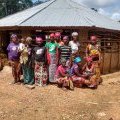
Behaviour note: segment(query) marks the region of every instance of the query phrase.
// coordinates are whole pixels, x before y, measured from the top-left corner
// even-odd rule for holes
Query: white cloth
[[[19,43],[19,49],[18,47],[19,51],[21,51],[25,48],[25,44],[21,43]]]
[[[70,47],[71,45],[72,53],[73,53],[77,52],[79,49],[80,43],[78,42],[70,41],[69,44]]]

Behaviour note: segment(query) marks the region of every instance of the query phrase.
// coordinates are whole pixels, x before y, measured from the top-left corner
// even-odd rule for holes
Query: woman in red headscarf
[[[94,64],[91,57],[87,57],[86,60],[86,64],[84,65],[82,71],[83,69],[83,74],[85,78],[86,79],[90,81],[91,81],[92,84],[88,87],[94,88],[98,88],[97,87],[102,81],[102,80],[99,67],[98,64]]]
[[[93,61],[100,61],[100,48],[98,44],[97,43],[97,37],[95,36],[91,36],[90,39],[91,43],[90,41],[90,45],[89,43],[86,49],[86,57],[88,57],[88,56],[92,58]]]
[[[43,44],[44,40],[40,37],[36,37],[36,45],[33,50],[34,56],[34,60],[35,68],[34,66],[35,81],[35,85],[41,86],[45,86],[47,83],[48,77],[46,63],[46,49],[44,45]]]
[[[58,58],[59,60],[58,55],[58,45],[55,41],[55,34],[53,33],[51,34],[50,35],[50,39],[51,41],[46,45],[47,53],[47,60],[49,67],[49,82],[52,83],[56,83],[55,79],[54,78],[56,71],[56,70],[58,63]]]
[[[61,33],[60,32],[56,32],[55,35],[55,41],[59,46],[63,46],[64,44],[64,43],[61,39]]]

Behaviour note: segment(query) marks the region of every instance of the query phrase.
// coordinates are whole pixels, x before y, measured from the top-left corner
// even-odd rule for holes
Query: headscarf
[[[77,57],[74,59],[74,63],[78,63],[82,61],[81,57]]]
[[[16,34],[12,34],[11,37],[12,38],[17,38],[17,35]]]
[[[92,62],[92,58],[90,57],[86,57],[86,61],[88,62]]]
[[[68,40],[68,36],[64,36],[63,39],[64,40]]]
[[[44,40],[40,37],[36,37],[36,43],[42,43],[43,41]]]
[[[92,41],[97,41],[97,37],[95,36],[91,36],[90,39]]]
[[[77,32],[73,32],[72,35],[73,36],[71,37],[78,36],[78,33]]]
[[[55,34],[53,33],[51,33],[50,36],[50,38],[55,38]]]
[[[57,38],[61,36],[61,33],[60,32],[56,32],[55,35],[56,39]]]

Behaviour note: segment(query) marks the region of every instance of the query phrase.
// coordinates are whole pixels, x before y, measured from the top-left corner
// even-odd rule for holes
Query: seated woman
[[[92,82],[91,81],[86,79],[86,75],[83,74],[81,65],[81,61],[82,61],[80,57],[76,57],[74,60],[74,63],[71,69],[72,79],[73,83],[75,87],[82,87],[83,85],[87,85],[88,87],[92,85]]]
[[[58,87],[63,87],[61,88],[67,89],[65,88],[72,90],[74,89],[72,81],[70,78],[68,70],[66,66],[66,59],[62,58],[61,60],[61,64],[60,65],[57,69],[55,77],[55,81],[57,81]]]
[[[83,66],[83,74],[86,79],[90,80],[92,84],[88,87],[98,88],[96,87],[102,82],[102,78],[100,76],[100,71],[99,67],[98,62],[94,63],[96,62],[93,62],[91,57],[87,57],[86,60],[87,63]]]
[[[87,79],[90,79],[94,74],[94,65],[91,57],[87,57],[86,59],[86,63],[83,67],[82,69],[84,77]]]

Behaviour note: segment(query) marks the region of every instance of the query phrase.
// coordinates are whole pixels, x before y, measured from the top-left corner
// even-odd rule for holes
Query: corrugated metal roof
[[[50,1],[34,7],[28,9],[10,16],[4,18],[0,20],[0,24],[1,28],[3,26],[30,26],[50,27],[65,27],[69,26],[83,27],[90,27],[94,26],[102,28],[110,29],[115,30],[120,30],[120,23],[117,22],[90,9],[85,6],[75,2],[72,0],[50,0]]]

